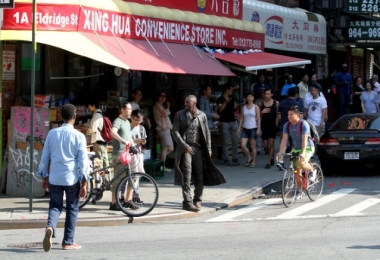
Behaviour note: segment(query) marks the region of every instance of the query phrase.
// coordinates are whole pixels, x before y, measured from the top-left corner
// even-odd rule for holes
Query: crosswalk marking
[[[304,205],[284,213],[274,218],[282,218],[280,219],[287,218],[293,218],[302,214],[306,212],[314,209],[321,206],[338,199],[356,190],[357,189],[341,189],[331,194],[327,195],[312,203],[308,203]]]
[[[230,212],[214,218],[208,220],[205,222],[217,222],[234,221],[234,218],[239,216],[267,206],[273,204],[279,203],[279,202],[283,200],[279,199],[269,199],[262,202],[258,203],[236,210]]]
[[[345,216],[351,216],[362,215],[364,214],[360,212],[380,202],[380,199],[376,198],[369,198],[348,208],[345,209],[335,214],[331,214],[332,217]]]

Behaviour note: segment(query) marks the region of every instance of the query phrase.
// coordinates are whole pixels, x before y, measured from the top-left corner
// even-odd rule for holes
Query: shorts
[[[306,149],[304,161],[307,162],[309,162],[311,158],[314,155],[315,149],[316,148],[308,146]],[[302,150],[303,149],[292,149],[291,153],[297,153],[301,154]],[[298,169],[302,167],[299,167],[298,162],[294,162],[294,165],[295,169]]]
[[[242,130],[241,134],[241,138],[245,138],[252,139],[256,140],[257,138],[257,128],[248,129],[243,127]]]
[[[274,128],[272,129],[262,129],[262,140],[274,139],[276,138],[277,130],[278,129]]]
[[[127,176],[127,172],[125,170],[124,174],[121,174],[113,183],[111,187],[111,192],[114,193],[116,192],[116,189],[118,185],[125,176]],[[118,165],[114,167],[114,176],[118,176],[116,175],[120,173],[120,171],[126,166],[122,164],[118,164]],[[113,155],[112,160],[112,164],[115,164],[120,162],[120,156],[118,155]]]
[[[171,130],[170,129],[166,129],[164,130],[157,130],[157,133],[159,137],[161,145],[169,146],[173,146],[173,142],[171,134]]]

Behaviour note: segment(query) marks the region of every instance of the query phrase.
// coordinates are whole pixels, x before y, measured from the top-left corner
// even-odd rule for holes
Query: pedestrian
[[[293,87],[295,88],[290,88],[288,91],[288,97],[284,100],[280,102],[279,107],[278,115],[279,129],[280,143],[281,143],[283,132],[283,127],[288,121],[288,108],[292,106],[297,106],[299,107],[300,115],[300,119],[304,118],[303,117],[303,105],[297,101],[299,92],[298,87]],[[282,158],[280,158],[280,161],[277,161],[277,168],[279,168],[279,170],[286,170],[286,168]],[[291,147],[289,142],[287,145],[287,151],[290,151]]]
[[[271,87],[266,83],[266,79],[264,74],[261,74],[260,73],[258,82],[251,85],[251,87],[250,92],[254,94],[255,97],[259,97],[261,94],[263,90],[268,89]]]
[[[62,242],[62,250],[73,250],[80,249],[81,245],[74,242],[74,238],[77,218],[79,210],[79,198],[87,196],[87,182],[90,178],[89,173],[89,162],[85,135],[73,128],[76,118],[76,107],[71,104],[67,104],[62,107],[61,112],[63,123],[61,127],[51,129],[46,137],[37,175],[42,177],[42,188],[50,193],[49,210],[45,234],[43,241],[43,248],[46,252],[50,250],[52,246],[52,237],[56,237],[56,230],[58,219],[63,207],[63,198],[66,197],[66,214],[64,228],[64,234]]]
[[[220,116],[220,120],[222,127],[223,139],[222,150],[224,162],[224,166],[230,166],[228,149],[230,138],[232,143],[232,165],[236,166],[240,165],[237,156],[238,141],[238,137],[236,133],[238,126],[235,116],[234,112],[238,105],[234,101],[232,94],[233,90],[229,84],[225,84],[223,88],[223,95],[218,98],[217,101],[218,112]]]
[[[113,139],[112,142],[113,149],[112,156],[112,162],[114,165],[117,164],[114,168],[114,174],[118,174],[124,167],[124,165],[120,163],[120,154],[126,150],[126,146],[135,145],[132,139],[131,130],[131,125],[128,119],[129,119],[132,111],[132,107],[128,101],[121,102],[120,115],[113,121],[112,134]],[[118,211],[122,210],[116,205],[116,199],[118,199],[119,194],[116,194],[116,189],[122,179],[126,176],[127,172],[125,174],[121,174],[114,182],[111,188],[112,196],[110,205],[109,210]],[[140,208],[132,201],[133,191],[131,185],[127,185],[127,189],[126,196],[124,200],[123,207],[134,209]]]
[[[377,74],[373,74],[372,77],[372,81],[374,88],[373,90],[379,95],[379,100],[380,98],[380,83],[378,81],[378,76]]]
[[[281,94],[281,100],[285,99],[287,97],[288,89],[293,88],[291,87],[296,87],[296,86],[293,82],[293,76],[289,74],[286,77],[286,82],[284,86],[282,87]]]
[[[256,142],[257,138],[260,134],[261,123],[260,116],[260,110],[258,106],[253,103],[254,99],[254,95],[249,91],[246,95],[246,104],[241,109],[241,115],[238,129],[237,134],[241,134],[241,147],[243,151],[247,158],[247,163],[244,165],[249,167],[254,168],[256,164]],[[248,139],[250,144],[251,150],[251,156],[247,146]]]
[[[99,108],[99,100],[90,100],[88,104],[88,108],[93,114],[90,123],[88,132],[91,136],[91,142],[93,146],[93,152],[98,156],[99,160],[100,168],[104,168],[109,166],[109,163],[107,147],[107,143],[102,136],[100,132],[103,128],[103,112]],[[109,175],[105,174],[102,178],[104,183],[109,183]]]
[[[161,144],[161,150],[160,159],[165,163],[167,155],[174,150],[173,141],[171,135],[172,124],[169,115],[171,114],[170,109],[170,104],[167,100],[167,96],[165,91],[162,90],[157,93],[156,102],[153,108],[153,113],[156,125],[157,134],[160,140]],[[170,172],[171,170],[165,166],[163,171]]]
[[[366,91],[363,91],[360,97],[361,101],[361,104],[363,113],[378,113],[379,111],[379,99],[378,95],[374,90],[374,86],[372,82],[373,81],[368,81],[365,87]]]
[[[176,143],[175,160],[175,184],[182,186],[183,202],[182,209],[194,212],[198,212],[201,208],[202,199],[204,186],[211,186],[218,185],[227,182],[222,174],[215,166],[211,158],[211,142],[210,133],[207,124],[207,117],[203,112],[196,108],[197,98],[192,95],[188,95],[185,100],[185,108],[176,113],[173,126],[173,137]],[[190,183],[192,178],[195,187],[194,192],[194,198],[191,194]]]
[[[203,84],[201,87],[202,93],[202,95],[199,100],[199,109],[206,114],[208,122],[208,128],[211,129],[213,128],[213,120],[217,120],[221,117],[216,113],[213,112],[215,111],[211,111],[210,103],[210,99],[212,91],[211,87],[207,84]]]
[[[304,73],[302,77],[300,82],[298,83],[297,87],[299,88],[298,101],[299,103],[303,104],[303,103],[305,96],[309,91],[308,80],[309,82],[309,75],[308,73]]]
[[[349,113],[350,98],[351,98],[352,77],[350,73],[347,71],[348,67],[346,63],[343,63],[342,66],[341,71],[337,72],[334,78],[334,81],[336,85],[339,103],[339,117]]]
[[[273,93],[273,89],[267,89],[264,93],[264,100],[261,105],[260,109],[261,113],[261,124],[262,138],[264,145],[264,150],[268,155],[268,159],[267,163],[265,167],[266,169],[270,169],[274,164],[274,144],[277,132],[278,126],[278,119],[277,115],[278,115],[279,102],[273,99],[272,100]]]
[[[310,87],[310,91],[312,95],[312,99],[307,99],[305,100],[304,109],[304,118],[310,123],[314,125],[317,131],[320,137],[322,133],[322,129],[324,129],[324,125],[327,120],[327,103],[325,98],[320,96],[319,93],[320,91],[318,86],[313,82]]]
[[[365,91],[365,88],[362,83],[362,78],[360,77],[356,77],[354,80],[353,90],[353,94],[352,103],[353,101],[352,109],[352,113],[361,113],[362,111],[361,101],[360,97],[363,91]]]
[[[137,109],[139,110],[141,109],[139,103],[141,101],[142,97],[142,92],[140,88],[134,88],[132,91],[132,97],[130,103],[132,107],[132,111]],[[143,118],[143,123],[146,128],[149,129],[151,128],[151,124],[150,119],[145,116]]]

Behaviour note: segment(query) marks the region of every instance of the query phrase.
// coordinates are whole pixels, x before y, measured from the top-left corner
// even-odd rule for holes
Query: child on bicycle
[[[300,120],[300,112],[298,106],[290,106],[288,109],[288,121],[283,127],[283,131],[282,142],[281,140],[279,151],[276,156],[277,161],[281,160],[283,156],[290,136],[293,146],[292,153],[298,153],[299,155],[298,160],[294,164],[295,169],[294,170],[297,186],[297,190],[296,199],[298,200],[302,198],[302,170],[309,170],[309,180],[312,182],[316,175],[313,171],[313,167],[309,162],[311,157],[314,153],[315,149],[314,144],[310,136],[310,128],[308,123]],[[301,122],[302,123],[301,130],[302,136],[299,131]]]

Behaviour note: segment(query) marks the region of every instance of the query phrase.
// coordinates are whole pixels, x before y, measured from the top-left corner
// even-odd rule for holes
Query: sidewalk
[[[203,196],[202,209],[199,213],[190,212],[182,210],[182,194],[181,187],[173,185],[174,171],[170,172],[165,172],[165,176],[157,181],[159,188],[159,199],[157,204],[153,211],[144,217],[130,218],[121,212],[113,211],[108,210],[111,195],[111,191],[105,191],[102,200],[98,201],[95,206],[90,203],[80,210],[77,223],[78,226],[99,226],[126,225],[129,223],[137,223],[194,217],[198,215],[212,212],[224,208],[233,206],[245,202],[262,193],[262,189],[270,184],[278,181],[282,179],[283,172],[278,170],[275,165],[270,169],[265,169],[265,165],[267,160],[267,155],[263,153],[257,156],[256,164],[256,168],[245,167],[246,157],[239,158],[241,166],[225,166],[221,164],[221,160],[216,162],[217,166],[223,173],[227,181],[225,184],[212,187],[205,187]],[[33,211],[29,213],[29,198],[13,198],[0,194],[0,230],[7,229],[40,228],[44,228],[46,224],[49,197],[33,198]],[[62,227],[65,214],[63,212],[60,217],[59,226]]]

